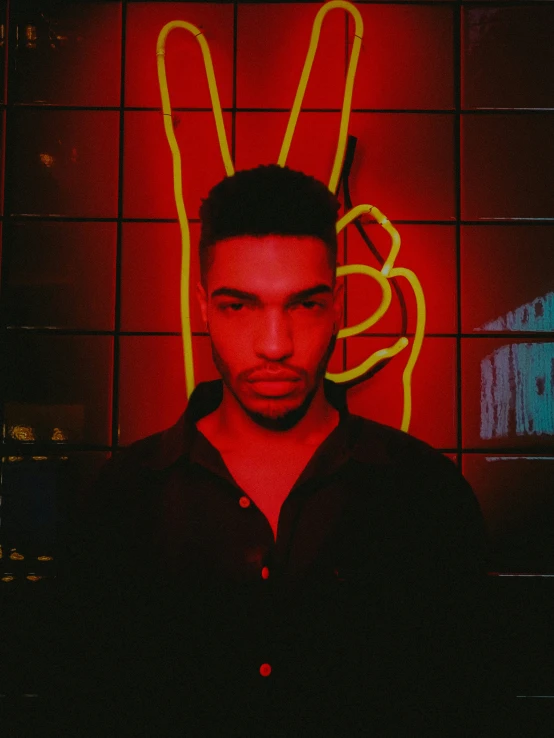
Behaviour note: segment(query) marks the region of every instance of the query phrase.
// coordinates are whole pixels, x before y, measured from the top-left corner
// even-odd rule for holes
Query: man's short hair
[[[341,203],[324,183],[307,174],[271,163],[247,170],[238,171],[230,177],[226,177],[209,191],[208,197],[203,199],[200,209],[201,231],[199,248],[201,283],[207,289],[207,276],[214,258],[214,247],[218,242],[231,237],[242,236],[292,235],[318,237],[327,247],[329,264],[335,275],[337,255],[336,223]]]

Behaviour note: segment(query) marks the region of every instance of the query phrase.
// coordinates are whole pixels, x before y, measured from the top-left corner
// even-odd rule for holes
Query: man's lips
[[[282,382],[297,381],[300,379],[296,375],[284,374],[271,374],[267,375],[255,375],[247,381],[254,382]]]

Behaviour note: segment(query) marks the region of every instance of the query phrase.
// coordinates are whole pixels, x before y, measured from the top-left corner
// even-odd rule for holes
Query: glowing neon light
[[[195,388],[189,308],[190,255],[190,233],[182,195],[181,160],[173,126],[171,106],[165,69],[165,44],[169,32],[178,27],[192,33],[199,42],[203,56],[221,152],[227,176],[234,175],[234,167],[230,157],[213,66],[208,45],[201,30],[192,24],[184,21],[172,21],[165,25],[158,36],[156,54],[165,132],[172,155],[175,199],[181,233],[182,253],[181,276],[181,317],[187,398]],[[377,323],[387,310],[391,301],[390,278],[403,277],[408,281],[415,295],[417,310],[415,335],[410,354],[403,375],[403,409],[401,430],[408,431],[411,414],[411,379],[423,340],[425,324],[425,301],[420,282],[412,271],[404,268],[393,268],[400,248],[400,235],[384,214],[373,205],[364,204],[355,207],[336,223],[337,235],[347,225],[364,213],[370,213],[392,238],[390,252],[380,272],[366,265],[350,265],[337,267],[336,276],[358,273],[373,277],[382,289],[382,300],[376,311],[362,323],[339,331],[337,338],[343,338],[360,333]],[[345,154],[354,80],[363,36],[363,21],[357,7],[342,0],[332,0],[321,7],[314,21],[308,50],[277,164],[285,166],[319,40],[322,22],[328,11],[341,8],[353,16],[355,23],[355,33],[345,86],[336,154],[328,187],[334,194],[337,188]],[[337,374],[326,373],[327,378],[338,383],[349,381],[362,375],[378,362],[396,355],[409,344],[408,338],[402,337],[391,346],[375,352],[357,367]]]
[[[554,343],[519,343],[503,346],[481,361],[481,423],[480,434],[483,439],[508,436],[511,429],[515,430],[516,435],[554,435],[554,383],[552,373],[552,367],[554,360]]]
[[[172,156],[175,200],[181,234],[181,290],[180,295],[181,317],[187,398],[189,398],[195,387],[189,307],[190,257],[190,232],[182,194],[181,157],[174,131],[170,101],[165,68],[165,45],[168,33],[175,28],[182,28],[194,34],[202,50],[219,143],[227,176],[234,175],[234,167],[230,156],[211,56],[208,45],[200,29],[185,21],[172,21],[165,25],[158,36],[156,53],[158,77],[162,101],[164,127]]]
[[[286,160],[290,147],[308,80],[319,41],[322,22],[326,14],[333,9],[341,8],[351,13],[355,21],[355,33],[345,86],[339,133],[339,139],[330,181],[329,188],[335,194],[345,154],[347,134],[352,100],[353,87],[363,34],[363,20],[359,11],[355,6],[342,0],[333,0],[324,5],[318,12],[314,21],[308,51],[296,94],[277,165],[285,166]]]

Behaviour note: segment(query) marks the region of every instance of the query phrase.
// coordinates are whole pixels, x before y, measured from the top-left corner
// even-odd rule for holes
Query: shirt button
[[[242,496],[239,501],[239,503],[241,507],[246,508],[250,506],[250,499],[246,496]]]
[[[261,575],[263,579],[268,579],[269,575],[269,568],[266,566],[264,566],[261,571]]]
[[[270,664],[266,663],[265,663],[260,666],[260,674],[265,677],[269,676],[271,672],[271,668]]]

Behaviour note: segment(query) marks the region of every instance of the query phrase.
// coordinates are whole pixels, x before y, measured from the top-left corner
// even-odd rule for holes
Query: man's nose
[[[255,350],[258,355],[263,355],[274,360],[293,354],[293,333],[291,316],[282,314],[275,311],[262,317],[260,321],[256,334],[255,345]]]

